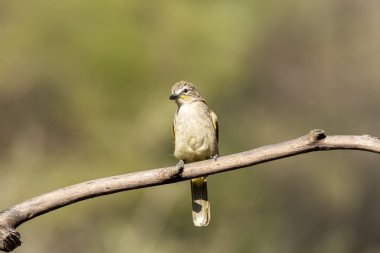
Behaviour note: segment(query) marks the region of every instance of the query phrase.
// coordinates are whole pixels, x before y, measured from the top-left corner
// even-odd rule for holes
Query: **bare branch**
[[[261,147],[244,152],[234,154],[220,157],[216,161],[211,160],[187,164],[182,172],[178,167],[170,167],[155,169],[88,181],[53,191],[30,199],[0,212],[0,250],[8,252],[21,245],[20,235],[15,230],[17,226],[35,217],[70,204],[91,198],[123,191],[153,186],[178,182],[201,176],[205,176],[254,165],[299,154],[315,151],[344,149],[359,150],[380,153],[380,139],[376,137],[372,137],[368,135],[356,136],[339,135],[335,136],[325,136],[324,131],[319,129],[311,131],[306,135],[296,139],[276,144]]]

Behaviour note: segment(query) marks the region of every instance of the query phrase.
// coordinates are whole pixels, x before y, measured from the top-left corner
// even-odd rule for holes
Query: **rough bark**
[[[306,135],[299,138],[276,144],[264,146],[244,152],[234,154],[220,157],[216,160],[210,160],[187,164],[184,169],[177,168],[176,166],[149,170],[104,178],[89,181],[70,186],[60,189],[32,198],[0,212],[0,250],[8,252],[21,245],[21,240],[20,235],[15,229],[21,224],[35,217],[70,204],[91,198],[123,191],[178,182],[189,179],[223,172],[246,167],[287,157],[310,152],[315,151],[346,149],[367,151],[376,153],[380,153],[380,139],[369,135],[355,136],[342,135],[326,136],[323,130],[317,129],[311,131]]]

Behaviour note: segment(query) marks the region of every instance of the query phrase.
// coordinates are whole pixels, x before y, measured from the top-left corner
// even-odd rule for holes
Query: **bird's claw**
[[[217,155],[216,153],[213,157],[212,155],[210,159],[213,159],[214,161],[218,161],[217,160],[219,157],[218,153]]]
[[[180,173],[182,173],[184,169],[184,166],[185,164],[183,160],[180,160],[177,164],[176,166]]]

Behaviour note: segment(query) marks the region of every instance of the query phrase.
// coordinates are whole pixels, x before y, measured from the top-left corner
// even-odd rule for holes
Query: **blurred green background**
[[[219,117],[221,156],[298,137],[315,128],[322,128],[329,134],[363,134],[380,135],[380,28],[379,1],[324,0],[320,1],[285,0],[227,1],[71,1],[18,1],[2,0],[0,4],[0,137],[0,210],[48,191],[91,179],[173,165],[177,162],[173,156],[171,125],[176,105],[168,99],[172,84],[182,79],[193,82]],[[186,182],[120,193],[81,202],[39,217],[18,227],[24,243],[16,252],[71,252],[75,253],[126,252],[248,252],[273,253],[316,252],[333,253],[380,252],[380,155],[355,151],[330,151],[303,155],[209,177],[209,196],[212,206],[212,218],[209,227],[200,229],[193,227],[191,217],[190,184]]]

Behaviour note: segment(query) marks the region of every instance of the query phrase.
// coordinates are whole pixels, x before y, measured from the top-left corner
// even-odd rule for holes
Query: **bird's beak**
[[[173,95],[170,95],[169,99],[172,100],[174,100],[178,98],[179,96],[175,94],[171,94]]]

